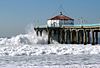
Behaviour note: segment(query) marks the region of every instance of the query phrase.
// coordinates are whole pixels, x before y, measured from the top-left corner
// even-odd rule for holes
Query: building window
[[[55,27],[56,26],[56,22],[53,22],[53,26]]]

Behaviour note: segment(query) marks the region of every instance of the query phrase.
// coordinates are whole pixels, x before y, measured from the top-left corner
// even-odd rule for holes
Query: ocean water
[[[99,45],[94,45],[94,46],[90,44],[86,45],[67,44],[60,44],[55,41],[52,41],[52,44],[47,44],[48,36],[45,34],[44,33],[42,37],[40,36],[36,36],[36,34],[34,30],[33,31],[33,27],[29,32],[25,34],[21,34],[14,37],[8,38],[0,38],[0,68],[100,68],[100,45],[98,44]]]
[[[100,68],[100,64],[99,66],[100,62],[100,55],[42,55],[38,56],[34,55],[35,56],[16,56],[10,57],[12,56],[6,56],[0,57],[0,68]]]

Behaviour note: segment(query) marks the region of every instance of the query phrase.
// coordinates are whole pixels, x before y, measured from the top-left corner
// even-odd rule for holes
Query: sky
[[[50,18],[56,15],[59,15],[59,12],[62,11],[63,11],[63,14],[72,18],[75,19],[75,24],[81,24],[80,19],[84,20],[83,24],[84,23],[87,24],[87,23],[89,24],[94,23],[98,23],[99,25],[100,21],[100,0],[0,0],[0,37],[9,37],[17,35],[22,33],[22,34],[26,32],[27,26],[33,24],[35,26],[42,25],[46,24],[46,21]]]

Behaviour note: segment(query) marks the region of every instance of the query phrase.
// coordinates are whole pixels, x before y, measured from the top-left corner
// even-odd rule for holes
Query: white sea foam
[[[48,55],[49,54],[62,55],[75,54],[73,55],[80,54],[100,54],[100,46],[96,45],[95,46],[89,45],[83,46],[85,45],[67,45],[57,44],[53,45],[55,44],[47,45],[39,45],[36,44],[32,45],[27,45],[13,46],[8,46],[0,47],[0,56],[8,56],[6,55],[11,56],[20,56],[25,55],[29,56],[36,55]]]
[[[71,45],[73,44],[60,44],[53,40],[52,43],[53,44],[47,44],[48,37],[47,35],[43,33],[43,36],[37,36],[35,31],[34,31],[32,27],[30,32],[29,30],[28,33],[24,34],[21,34],[14,37],[8,38],[0,38],[0,68],[34,68],[32,67],[37,68],[93,68],[91,67],[95,68],[99,68],[100,67],[99,63],[100,65],[100,59],[99,61],[100,54],[99,56],[100,52],[100,45],[94,45],[94,46],[90,44],[86,45],[78,44],[80,45],[75,44]]]
[[[46,66],[32,66],[34,65],[26,66],[18,66],[11,64],[13,65],[7,65],[3,67],[0,68],[100,68],[100,65],[99,64],[89,65],[58,65]]]
[[[36,55],[51,54],[61,55],[74,54],[100,54],[100,46],[98,45],[93,46],[91,45],[79,45],[63,44],[59,44],[55,41],[52,41],[52,43],[57,43],[55,44],[49,44],[49,45],[47,44],[48,36],[45,34],[42,35],[44,36],[37,36],[35,31],[34,30],[32,26],[31,31],[27,31],[29,32],[25,34],[21,34],[14,37],[8,38],[10,39],[6,38],[0,38],[0,56],[8,56],[6,55],[10,56],[29,55],[29,56],[32,55]]]
[[[46,34],[42,33],[44,34],[41,36],[37,36],[35,30],[34,29],[30,29],[32,30],[26,34],[21,34],[14,37],[9,38],[11,39],[5,38],[0,38],[0,45],[20,45],[18,46],[28,44],[30,45],[33,44],[47,44],[47,39],[48,39]]]

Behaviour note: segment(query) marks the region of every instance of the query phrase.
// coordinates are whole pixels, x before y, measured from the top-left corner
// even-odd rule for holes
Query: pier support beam
[[[62,44],[65,43],[65,31],[63,30],[61,30],[61,42]]]
[[[59,29],[57,30],[58,34],[58,41],[60,44],[60,30]]]
[[[48,30],[48,44],[50,44],[51,40],[51,30]]]
[[[65,42],[66,44],[70,44],[71,43],[70,36],[70,30],[66,30],[65,33]]]
[[[84,31],[83,30],[79,30],[79,44],[84,44],[83,40],[84,42]]]
[[[39,33],[38,35],[38,30],[36,30],[36,34],[38,37]]]
[[[68,40],[67,38],[67,41],[69,45],[71,42],[71,37],[70,30],[68,30],[67,35]]]
[[[66,29],[65,32],[65,44],[68,44],[68,33]]]
[[[90,44],[90,31],[87,31],[87,40],[88,38],[87,43]]]
[[[76,44],[79,44],[79,32],[80,31],[76,30]]]
[[[95,45],[95,41],[93,40],[95,40],[94,35],[94,30],[92,30],[92,45]]]
[[[96,30],[95,34],[96,38],[96,44],[98,44],[98,32]]]
[[[78,39],[79,42],[77,43],[81,44],[82,39],[81,32],[79,29],[78,33],[79,31],[78,36],[79,36]]]
[[[40,32],[40,36],[42,36],[42,29]]]
[[[86,35],[87,37],[86,32],[86,31],[84,29],[84,45],[86,45],[87,39]]]
[[[62,30],[60,28],[60,43],[62,43],[63,42],[62,37]]]
[[[79,36],[80,44],[84,44],[84,30],[80,30],[79,32]]]
[[[73,35],[72,30],[70,30],[70,44],[74,43],[73,42],[73,37],[72,39]]]

